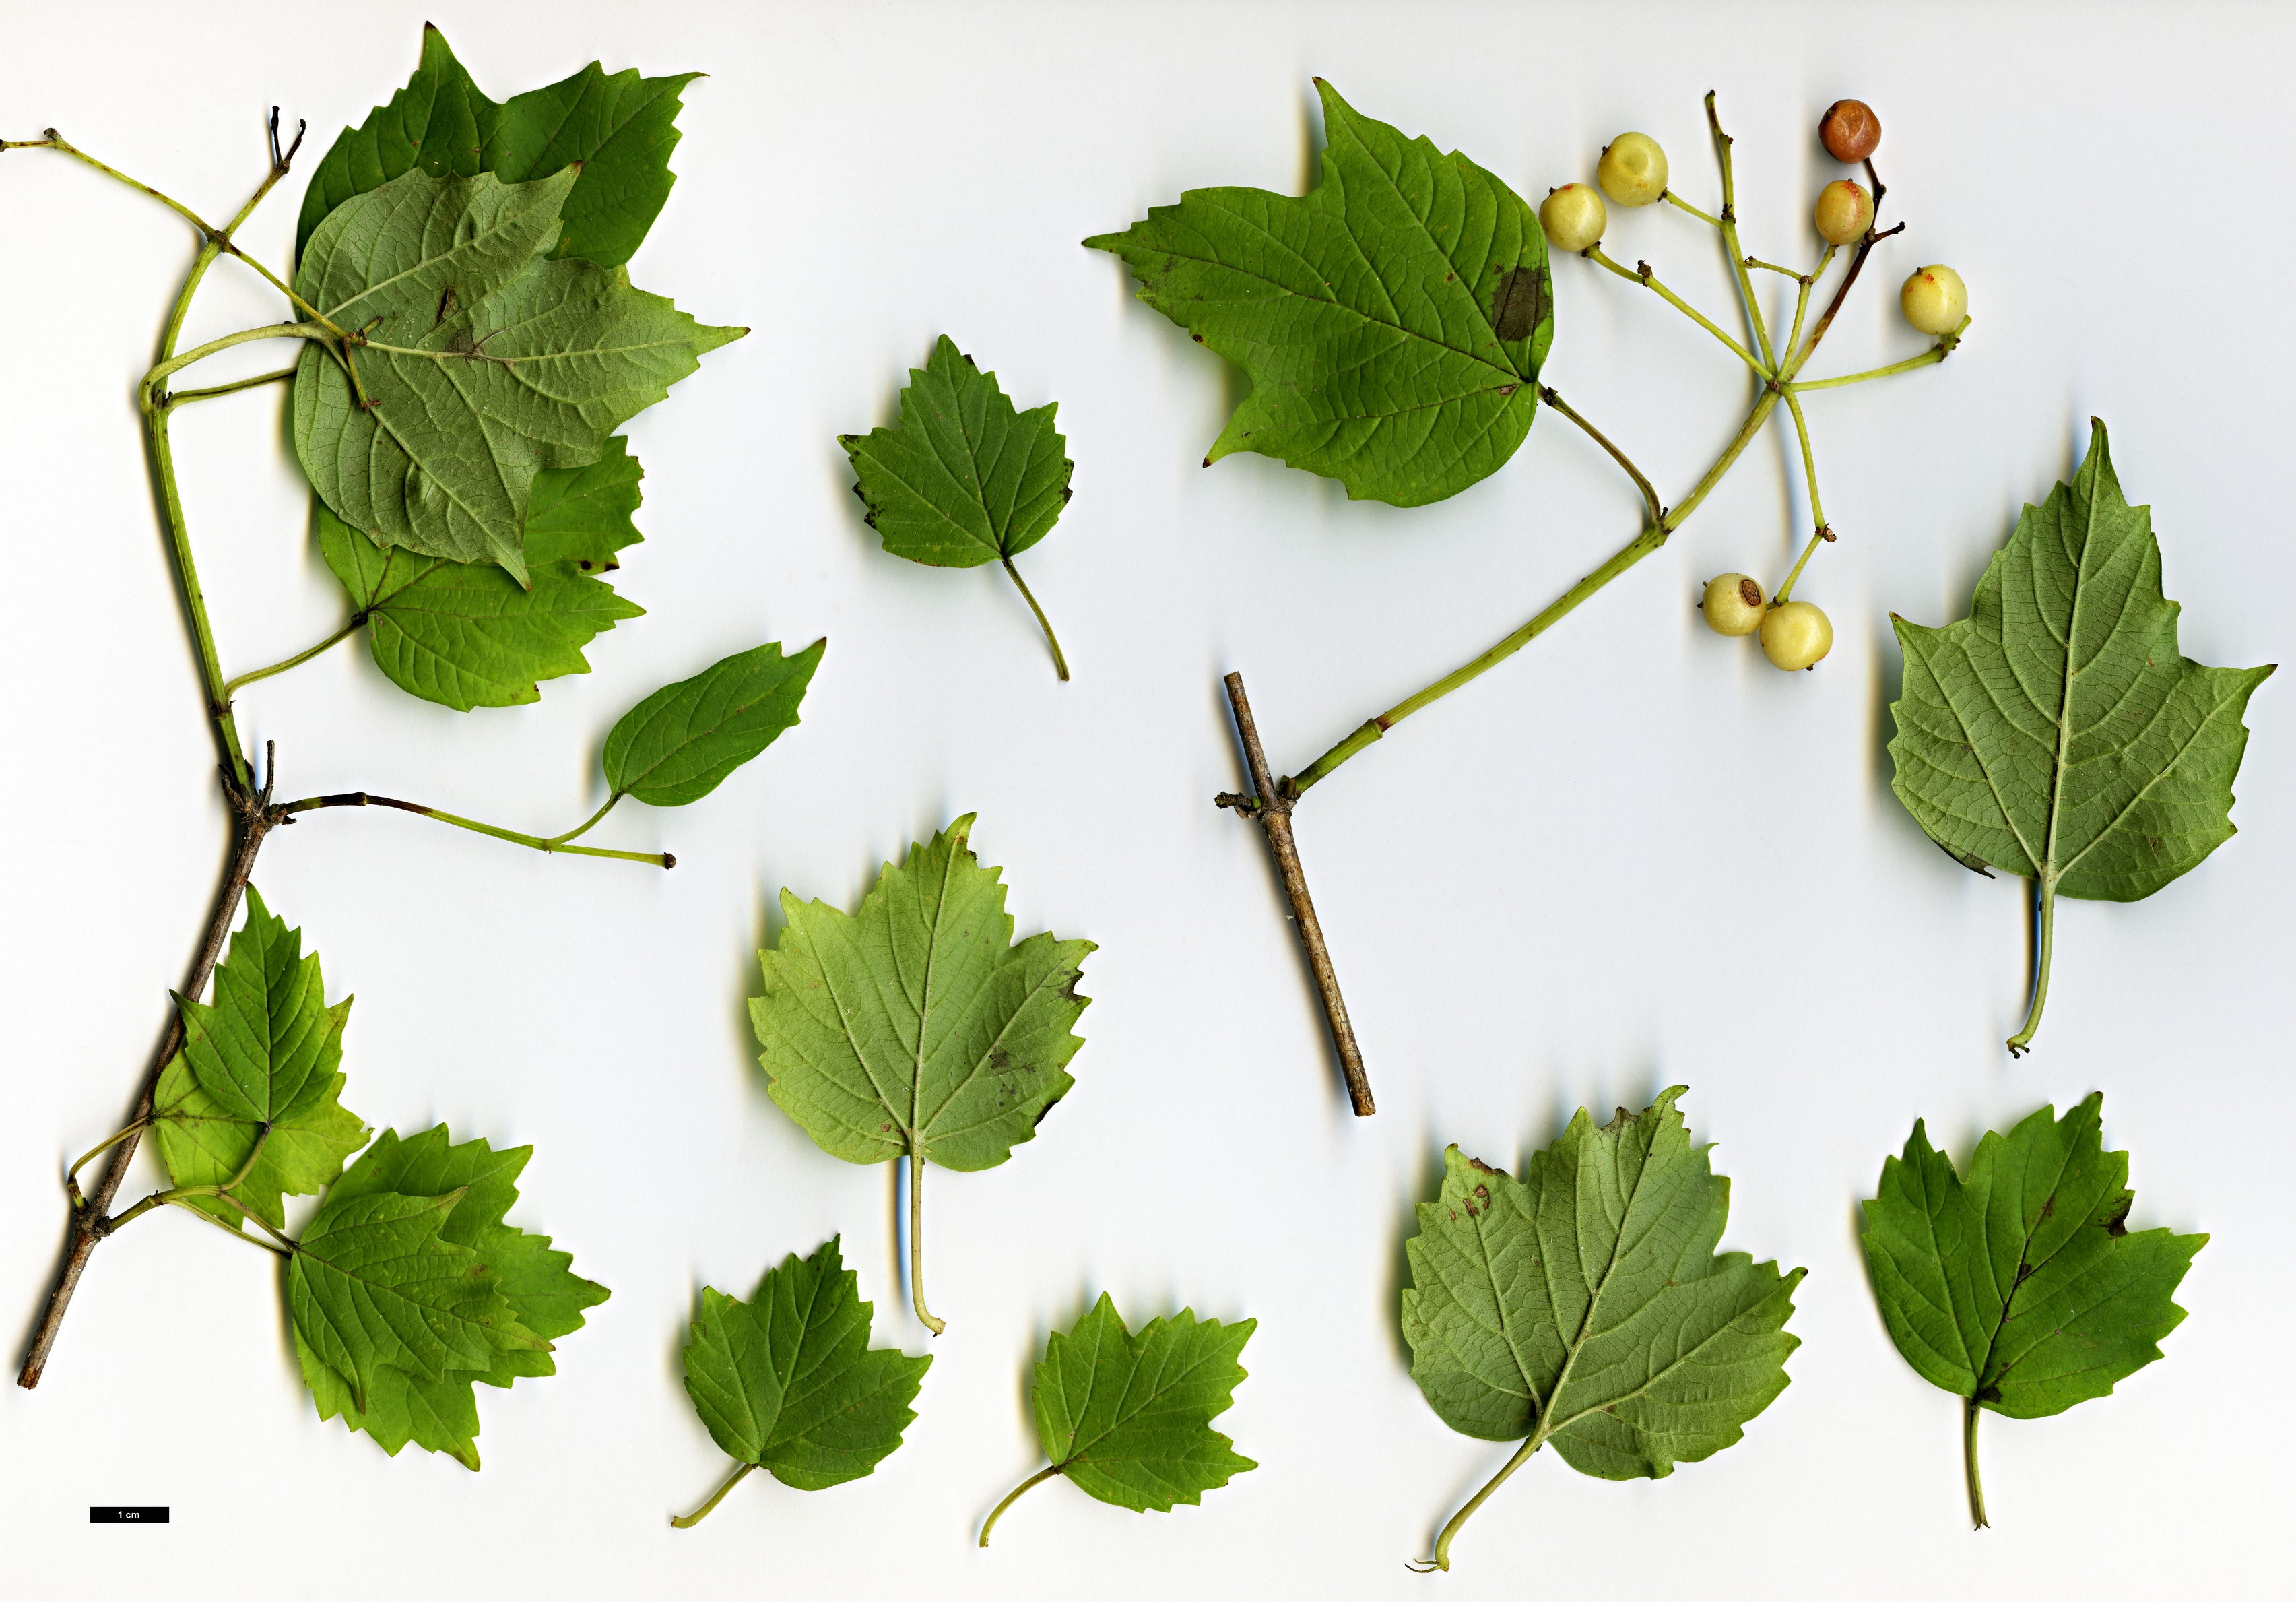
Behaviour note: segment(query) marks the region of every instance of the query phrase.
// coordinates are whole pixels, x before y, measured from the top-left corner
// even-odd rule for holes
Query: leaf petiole
[[[171,407],[208,399],[293,378],[297,368],[291,366],[256,376],[211,387],[172,392],[165,397],[165,404]]]
[[[910,1278],[914,1310],[921,1322],[935,1335],[945,1332],[946,1322],[930,1312],[924,1294],[922,1193],[926,1158],[913,1138],[908,1154]]]
[[[1978,1427],[1980,1406],[1975,1398],[1968,1398],[1964,1404],[1964,1450],[1965,1480],[1973,1529],[1989,1528],[1985,1507],[1978,1455]]]
[[[979,1549],[985,1549],[988,1545],[991,1532],[1006,1509],[1025,1492],[1048,1479],[1063,1473],[1062,1465],[1051,1465],[1024,1480],[1000,1501],[983,1523],[978,1543]]]
[[[1070,680],[1070,673],[1060,644],[1045,612],[1019,573],[1011,558],[1006,556],[1002,558],[1002,565],[1034,613],[1046,638],[1052,652],[1058,678],[1063,683]]]
[[[2054,875],[2046,870],[2036,881],[2037,955],[2034,982],[2029,1011],[2021,1029],[2005,1043],[2013,1057],[2028,1051],[2040,1023],[2047,996],[2054,938],[2054,915],[2056,894]]]
[[[625,793],[618,790],[611,793],[603,806],[587,819],[572,829],[560,835],[552,837],[544,842],[545,849],[558,849],[586,832],[603,819],[618,803]]]
[[[690,1514],[671,1518],[670,1523],[674,1528],[685,1529],[693,1527],[709,1514],[725,1498],[727,1494],[758,1466],[742,1462],[735,1469],[699,1508]]]
[[[160,407],[160,387],[171,374],[215,354],[247,342],[280,338],[325,340],[333,337],[328,330],[316,323],[281,323],[248,329],[214,340],[180,355],[169,357],[152,367],[139,383],[139,407],[149,415]]]
[[[676,859],[672,852],[651,853],[563,844],[554,840],[501,828],[422,804],[362,792],[353,792],[311,797],[278,807],[283,817],[302,812],[331,808],[379,806],[405,811],[539,850],[642,862],[667,869],[675,867]]]
[[[176,1203],[193,1216],[224,1231],[234,1237],[283,1257],[291,1257],[294,1253],[291,1241],[283,1245],[275,1245],[258,1236],[246,1234],[201,1209],[190,1205],[187,1200]],[[267,1223],[262,1227],[269,1230]],[[257,1220],[258,1224],[262,1224],[262,1220]],[[282,1241],[286,1237],[279,1236]]]
[[[248,685],[289,670],[317,656],[356,632],[366,620],[365,612],[354,613],[343,627],[317,644],[285,660],[249,672],[229,680],[222,687],[222,694],[227,704],[239,689]],[[170,397],[171,402],[181,400],[184,397]]]
[[[76,1180],[77,1173],[86,1165],[122,1142],[138,1136],[150,1121],[147,1116],[137,1119],[78,1158],[68,1169],[65,1177],[66,1187],[72,1197],[76,1208],[83,1204]]]
[[[1449,1567],[1448,1549],[1462,1526],[1507,1479],[1540,1448],[1546,1436],[1546,1430],[1538,1428],[1500,1470],[1445,1524],[1438,1538],[1431,1558],[1408,1565],[1416,1572],[1447,1571]]]

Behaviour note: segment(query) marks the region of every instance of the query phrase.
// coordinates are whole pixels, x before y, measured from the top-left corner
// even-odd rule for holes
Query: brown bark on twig
[[[1261,823],[1291,904],[1297,932],[1326,1016],[1332,1044],[1356,1115],[1369,1116],[1376,1111],[1359,1048],[1297,852],[1291,814],[1297,799],[1272,779],[1239,671],[1230,672],[1224,680],[1256,794],[1251,798],[1223,793],[1217,801]]]
[[[159,1048],[144,1072],[127,1123],[129,1132],[112,1150],[93,1193],[82,1199],[75,1180],[66,1180],[72,1205],[62,1267],[39,1322],[31,1336],[17,1383],[27,1390],[38,1384],[62,1319],[94,1249],[110,1233],[109,1208],[125,1179],[152,1113],[158,1078],[181,1048],[184,1027],[180,1008],[174,1008]],[[272,807],[269,777],[259,793],[244,790],[226,768],[226,789],[236,817],[234,850],[208,926],[180,994],[194,1001],[203,996],[244,894],[258,851],[268,832],[286,822]]]

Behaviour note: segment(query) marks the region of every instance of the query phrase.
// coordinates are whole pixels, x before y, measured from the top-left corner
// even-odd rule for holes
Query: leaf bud
[[[1831,245],[1842,246],[1853,243],[1866,233],[1874,222],[1874,211],[1872,197],[1861,185],[1848,180],[1834,180],[1822,188],[1814,209],[1815,230]]]
[[[1615,202],[1632,209],[1659,201],[1668,186],[1669,175],[1668,160],[1661,146],[1649,136],[1636,132],[1622,133],[1605,148],[1598,163],[1597,180],[1603,192]]]
[[[1878,118],[1870,107],[1859,100],[1845,99],[1833,103],[1822,116],[1819,129],[1820,139],[1827,152],[1838,160],[1851,163],[1864,161],[1877,149],[1882,131]]]
[[[1717,576],[1706,585],[1700,608],[1709,627],[1724,636],[1742,637],[1755,632],[1763,622],[1765,596],[1759,583],[1744,573],[1729,572]]]
[[[1573,254],[1585,251],[1599,242],[1607,226],[1607,210],[1601,195],[1586,184],[1570,183],[1552,191],[1539,208],[1538,218],[1551,248]]]
[[[1958,273],[1939,263],[1919,269],[1906,281],[1900,292],[1901,308],[1907,322],[1917,331],[1934,337],[1951,333],[1959,328],[1967,312],[1966,288]]]
[[[1771,609],[1759,626],[1759,640],[1766,656],[1775,666],[1784,670],[1810,669],[1830,652],[1834,635],[1827,615],[1815,604],[1793,600]]]

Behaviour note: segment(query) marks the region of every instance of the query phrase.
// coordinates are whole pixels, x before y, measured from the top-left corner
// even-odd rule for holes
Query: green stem
[[[1582,253],[1588,259],[1627,279],[1643,283],[1691,318],[1738,356],[1757,375],[1766,379],[1770,376],[1768,369],[1735,340],[1660,282],[1645,262],[1638,262],[1636,270],[1628,270],[1607,256],[1597,244]]]
[[[670,1522],[674,1528],[684,1529],[693,1527],[710,1513],[734,1488],[756,1468],[757,1465],[742,1462],[717,1489],[702,1505],[692,1513],[682,1516],[673,1516]]]
[[[291,1239],[249,1208],[236,1197],[226,1192],[219,1197],[238,1210],[245,1218],[253,1222],[278,1243],[283,1254],[292,1255],[297,1249],[297,1244]]]
[[[187,221],[205,239],[213,239],[217,234],[196,213],[163,193],[125,174],[70,144],[55,130],[50,127],[38,141],[6,141],[5,148],[47,148],[72,157],[127,186],[155,199]]]
[[[209,341],[179,356],[164,358],[145,374],[139,386],[139,406],[148,413],[160,407],[160,388],[173,373],[221,351],[251,341],[281,338],[324,340],[332,337],[326,329],[316,323],[282,323],[243,330]]]
[[[1664,510],[1650,481],[1632,461],[1604,434],[1580,414],[1563,401],[1558,391],[1542,384],[1538,394],[1548,406],[1574,423],[1603,449],[1631,479],[1643,497],[1652,522],[1655,524],[1663,518]]]
[[[227,702],[239,689],[248,685],[289,670],[317,656],[356,632],[366,620],[365,613],[357,613],[340,629],[317,644],[288,659],[234,678],[223,685],[222,694]]]
[[[1834,538],[1823,510],[1808,429],[1798,399],[1791,390],[1785,392],[1785,401],[1796,426],[1811,504],[1814,531],[1784,583],[1775,590],[1772,604],[1783,604],[1787,601],[1804,568],[1820,545]]]
[[[2038,925],[2036,974],[2028,1015],[2021,1031],[2005,1043],[2013,1057],[2027,1050],[2039,1026],[2047,995],[2053,948],[2055,884],[2054,876],[2046,871],[2037,881]]]
[[[66,1187],[78,1206],[80,1198],[76,1181],[77,1173],[88,1163],[124,1141],[138,1135],[148,1123],[148,1119],[138,1119],[78,1157],[70,1167],[65,1177]]]
[[[1972,1398],[1965,1400],[1964,1442],[1965,1480],[1973,1529],[1989,1528],[1985,1506],[1978,1457],[1978,1425],[1980,1409],[1978,1401]]]
[[[1739,286],[1748,319],[1762,357],[1761,371],[1765,378],[1775,373],[1777,364],[1764,318],[1753,290],[1744,252],[1736,230],[1734,212],[1734,186],[1731,150],[1734,141],[1721,130],[1714,91],[1708,91],[1704,102],[1722,177],[1724,202],[1718,224],[1733,272]]]
[[[164,408],[152,407],[145,411],[146,433],[160,491],[160,509],[186,619],[191,627],[209,715],[227,775],[242,792],[254,788],[252,772],[242,748],[220,667],[216,643],[189,538],[176,472],[169,434],[169,415]]]
[[[294,1254],[291,1242],[283,1245],[275,1245],[258,1237],[250,1236],[202,1210],[182,1202],[184,1211],[222,1230],[234,1237],[283,1257],[291,1257]],[[257,1222],[267,1231],[276,1236],[264,1221],[257,1218]],[[239,1209],[244,1213],[248,1212],[242,1204]],[[234,1198],[224,1197],[238,1205]]]
[[[908,1157],[910,1278],[914,1310],[920,1321],[936,1336],[945,1331],[946,1322],[933,1315],[927,1306],[924,1291],[922,1194],[926,1159],[912,1136]]]
[[[553,839],[507,830],[421,804],[362,792],[309,797],[275,809],[283,816],[330,808],[378,806],[402,810],[538,850],[641,862],[668,869],[676,866],[675,854],[639,852],[562,844],[563,836]]]
[[[624,792],[617,791],[610,794],[603,805],[586,821],[562,834],[550,838],[545,844],[549,848],[558,848],[586,833],[606,817],[623,796]]]
[[[1669,188],[1662,193],[1660,198],[1689,214],[1710,225],[1718,228],[1723,226],[1720,219],[1684,201]]]
[[[1033,612],[1050,646],[1059,679],[1063,682],[1070,681],[1070,673],[1060,644],[1045,612],[1019,573],[1011,558],[1007,556],[1001,559],[1004,568]]]
[[[1829,242],[1822,252],[1818,262],[1810,274],[1801,278],[1792,330],[1784,348],[1791,353],[1797,348],[1801,335],[1811,291],[1816,282],[1822,279],[1834,255],[1836,247]]]
[[[1767,270],[1794,279],[1799,283],[1806,283],[1805,275],[1799,270],[1761,260],[1750,255],[1744,258],[1742,265],[1747,267]]]
[[[1423,1565],[1414,1563],[1411,1566],[1422,1572],[1449,1570],[1449,1548],[1462,1526],[1539,1447],[1545,1437],[1544,1430],[1535,1432],[1498,1472],[1444,1525],[1439,1535],[1431,1558]]]
[[[1957,341],[1957,330],[1956,334],[1946,336],[1930,349],[1917,356],[1885,366],[1816,381],[1800,381],[1791,383],[1787,388],[1795,394],[1844,386],[1892,375],[1941,362],[1951,352],[1952,341]]]
[[[1464,686],[1523,647],[1612,580],[1659,548],[1707,496],[1745,449],[1781,398],[1775,390],[1764,390],[1734,438],[1688,497],[1654,524],[1647,524],[1636,537],[1521,628],[1460,668],[1362,725],[1293,777],[1281,782],[1295,795],[1312,786],[1385,735],[1396,723]]]
[[[170,392],[166,402],[172,407],[219,397],[293,378],[297,370],[294,366],[259,375],[211,387]]]
[[[1002,1499],[984,1522],[979,1539],[978,1547],[984,1549],[988,1546],[991,1532],[1003,1515],[1023,1493],[1046,1480],[1062,1473],[1062,1466],[1054,1464],[1026,1479]]]

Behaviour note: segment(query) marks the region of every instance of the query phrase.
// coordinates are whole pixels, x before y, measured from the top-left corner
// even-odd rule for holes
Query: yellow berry
[[[1552,191],[1538,210],[1539,222],[1552,248],[1568,253],[1576,254],[1599,242],[1607,225],[1607,211],[1601,195],[1586,185],[1570,183]]]
[[[1659,200],[1668,187],[1669,171],[1666,155],[1658,143],[1647,135],[1630,131],[1618,136],[1604,151],[1598,164],[1597,178],[1602,189],[1613,201],[1628,208],[1643,206]]]
[[[1901,291],[1901,308],[1907,322],[1919,332],[1933,336],[1949,334],[1958,329],[1967,312],[1966,287],[1958,274],[1944,265],[1932,265],[1918,270],[1906,280]]]
[[[1785,671],[1811,668],[1829,653],[1834,637],[1830,621],[1821,609],[1810,603],[1793,601],[1772,608],[1759,624],[1759,640],[1765,654],[1774,665]]]
[[[1734,637],[1749,636],[1760,627],[1764,617],[1764,596],[1760,585],[1749,575],[1733,572],[1714,577],[1706,586],[1700,608],[1709,626],[1721,635]]]
[[[1824,185],[1817,198],[1813,217],[1816,231],[1828,243],[1839,246],[1851,244],[1862,237],[1872,226],[1874,214],[1872,198],[1861,185],[1849,180],[1837,180]]]

